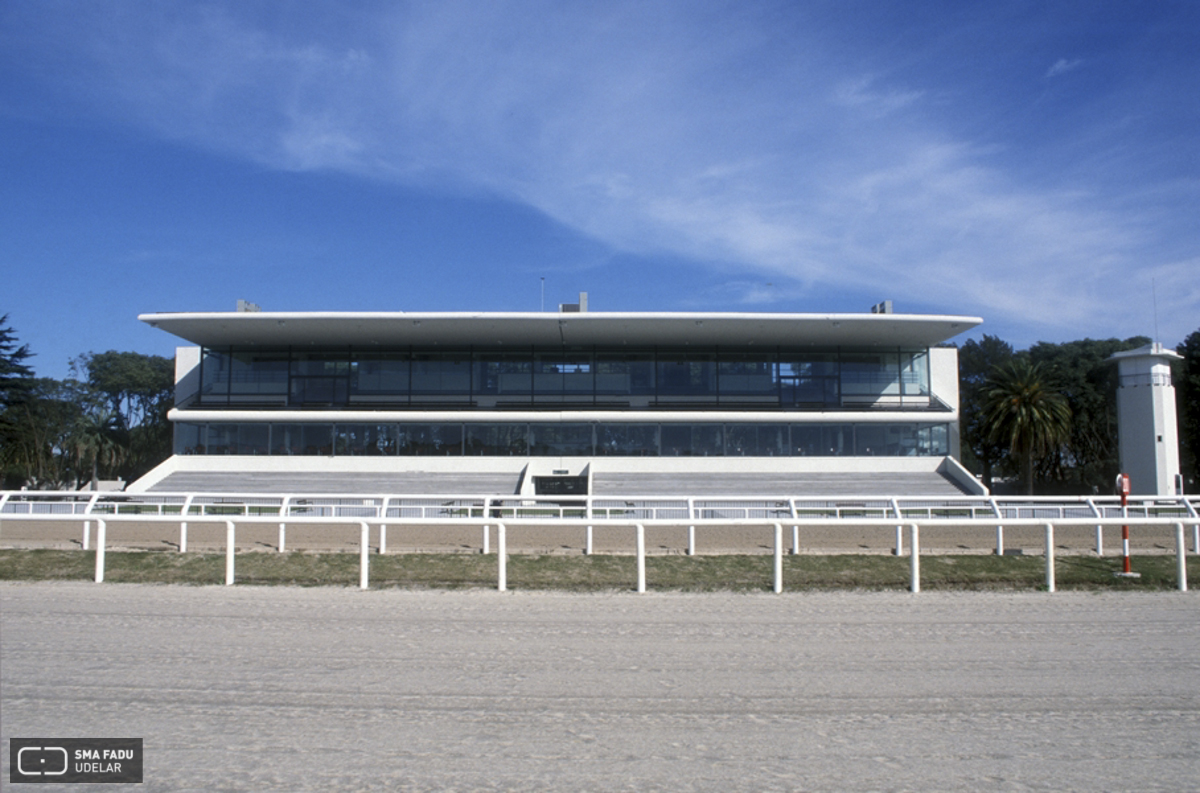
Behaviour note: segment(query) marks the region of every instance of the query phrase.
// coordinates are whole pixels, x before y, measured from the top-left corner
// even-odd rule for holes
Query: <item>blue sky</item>
[[[5,289],[0,311],[34,351],[38,374],[63,378],[71,356],[110,348],[171,355],[176,340],[135,320],[141,312],[232,310],[240,297],[272,310],[529,310],[550,309],[588,290],[593,310],[859,311],[890,298],[899,312],[979,314],[985,331],[1023,347],[1035,342],[1155,334],[1172,347],[1200,323],[1200,2],[1054,2],[601,2],[131,2],[10,0],[0,5],[0,232]]]

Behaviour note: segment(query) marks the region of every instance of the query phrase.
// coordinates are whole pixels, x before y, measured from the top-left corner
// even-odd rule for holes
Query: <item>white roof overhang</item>
[[[636,313],[501,313],[325,312],[217,312],[209,313],[156,313],[139,315],[140,320],[198,346],[313,347],[392,347],[405,346],[457,348],[489,346],[680,346],[767,347],[783,346],[928,347],[945,341],[982,323],[982,318],[965,316],[896,314]]]
[[[684,423],[688,424],[725,423],[790,424],[805,423],[832,424],[903,423],[938,424],[957,420],[957,413],[949,411],[927,411],[913,412],[874,410],[846,411],[756,411],[584,410],[457,410],[272,410],[184,409],[172,408],[168,413],[168,420],[177,422],[374,424],[383,423],[529,423]]]

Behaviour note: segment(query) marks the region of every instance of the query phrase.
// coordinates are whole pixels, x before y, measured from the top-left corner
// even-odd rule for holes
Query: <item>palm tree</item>
[[[1034,463],[1070,438],[1071,410],[1064,396],[1054,389],[1050,372],[1040,364],[1021,357],[995,367],[989,377],[985,391],[984,410],[989,441],[996,443],[1004,443],[1019,461],[1028,496],[1033,494]]]
[[[90,466],[92,490],[97,490],[99,486],[99,469],[103,465],[111,469],[122,461],[126,455],[127,449],[118,439],[120,428],[119,420],[116,414],[106,409],[94,409],[83,414],[72,430],[69,442],[71,454],[81,469]]]

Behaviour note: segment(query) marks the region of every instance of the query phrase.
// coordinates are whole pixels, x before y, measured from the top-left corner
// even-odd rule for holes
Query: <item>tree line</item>
[[[19,341],[5,314],[0,320],[0,467],[4,488],[72,489],[102,480],[135,480],[168,457],[172,449],[172,430],[166,415],[173,403],[174,363],[167,358],[131,352],[86,353],[71,361],[70,376],[64,380],[36,377],[27,362],[35,353]]]
[[[985,335],[979,340],[969,340],[959,348],[962,462],[992,490],[1005,487],[1001,479],[1018,481],[1020,492],[1053,495],[1078,494],[1111,494],[1119,468],[1116,401],[1118,381],[1117,365],[1106,360],[1114,353],[1143,347],[1152,341],[1146,337],[1099,340],[1087,339],[1056,344],[1041,342],[1019,352],[998,337]],[[1186,492],[1197,492],[1197,463],[1200,459],[1200,330],[1195,331],[1175,349],[1184,359],[1172,365],[1176,391],[1181,463]]]
[[[1021,352],[997,337],[985,335],[979,340],[969,340],[959,348],[962,462],[994,490],[1001,479],[1018,481],[1022,491],[1049,494],[1110,493],[1119,467],[1116,420],[1117,366],[1106,361],[1113,353],[1148,345],[1148,337],[1037,344]],[[172,429],[166,415],[173,403],[174,369],[171,359],[132,352],[87,353],[73,360],[68,379],[36,378],[27,362],[34,353],[19,341],[6,316],[0,317],[0,466],[4,488],[69,488],[119,478],[132,482],[168,457],[172,450]],[[1174,367],[1181,447],[1181,464],[1188,492],[1195,492],[1200,452],[1200,333],[1198,329],[1175,349],[1184,359]]]

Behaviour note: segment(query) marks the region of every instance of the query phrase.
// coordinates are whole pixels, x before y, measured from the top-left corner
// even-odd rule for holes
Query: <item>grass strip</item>
[[[507,572],[509,589],[584,592],[631,590],[635,585],[637,565],[633,556],[592,555],[510,555]],[[770,555],[670,556],[648,556],[646,565],[649,590],[688,592],[758,592],[771,590],[774,563]],[[784,558],[784,591],[845,589],[904,590],[908,588],[910,560],[906,557],[849,554],[788,556]],[[376,588],[458,589],[495,587],[497,574],[496,555],[462,554],[398,554],[370,557],[370,586]],[[1044,558],[1036,556],[928,555],[921,558],[921,587],[926,590],[1044,590]],[[321,586],[358,586],[360,557],[354,553],[253,553],[239,553],[236,559],[236,583],[252,585]],[[113,552],[106,553],[106,582],[199,585],[223,585],[226,559],[223,554],[181,554],[163,551]],[[1176,588],[1174,555],[1135,557],[1132,568],[1141,578],[1116,578],[1122,561],[1115,557],[1059,556],[1055,581],[1058,589],[1114,589],[1159,590]],[[0,581],[93,580],[95,552],[60,550],[0,550]],[[1188,556],[1190,580],[1200,582],[1200,557]]]

